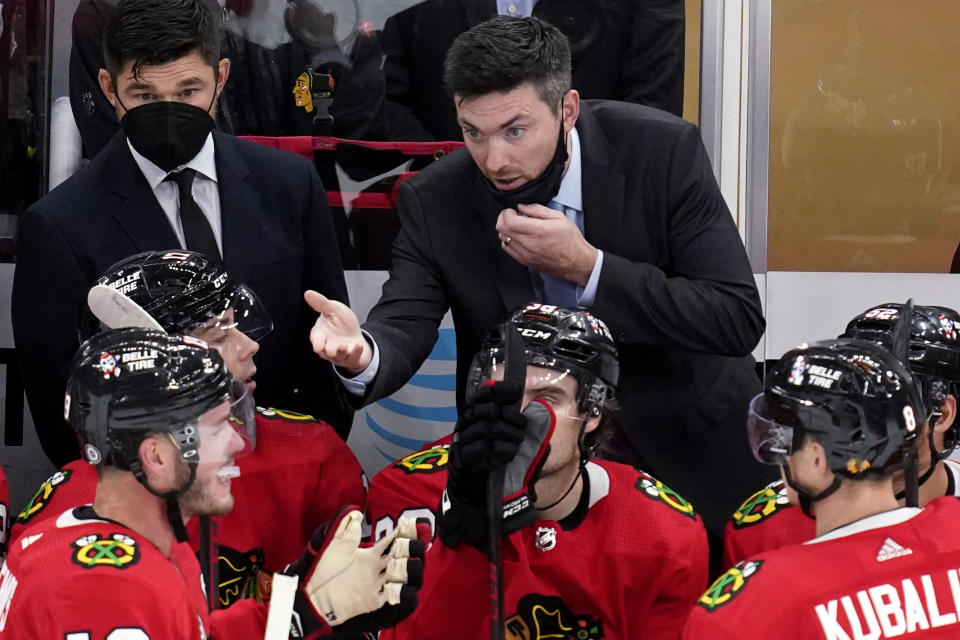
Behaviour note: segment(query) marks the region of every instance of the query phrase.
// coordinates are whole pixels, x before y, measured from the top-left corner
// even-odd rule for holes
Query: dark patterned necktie
[[[179,172],[169,174],[165,179],[176,183],[179,190],[179,213],[187,249],[205,254],[211,261],[220,264],[221,258],[217,243],[210,225],[206,217],[193,198],[192,191],[192,185],[196,172],[192,169],[186,168]]]

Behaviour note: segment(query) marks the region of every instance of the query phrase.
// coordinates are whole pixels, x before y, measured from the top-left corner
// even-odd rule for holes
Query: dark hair
[[[198,50],[203,59],[216,70],[220,55],[219,35],[220,16],[209,4],[215,0],[121,0],[107,23],[104,39],[104,57],[107,70],[114,80],[127,61],[133,60],[132,76],[137,77],[142,66],[165,64]]]
[[[580,454],[584,456],[584,462],[594,457],[602,444],[611,437],[619,425],[620,404],[612,394],[605,400],[601,410],[599,426],[591,432],[583,434],[583,446]]]
[[[476,26],[457,37],[446,54],[444,65],[444,80],[448,94],[463,99],[498,92],[508,92],[527,82],[533,83],[543,101],[551,107],[557,105],[571,86],[571,53],[567,37],[555,27],[535,17],[496,16]]]

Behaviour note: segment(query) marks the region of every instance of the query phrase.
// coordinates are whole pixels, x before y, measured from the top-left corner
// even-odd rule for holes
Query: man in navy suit
[[[31,207],[22,218],[18,234],[18,259],[13,290],[13,326],[21,373],[41,445],[53,463],[60,466],[80,456],[77,444],[62,416],[68,364],[78,345],[77,326],[89,286],[108,265],[141,251],[185,248],[203,252],[223,264],[234,280],[247,282],[258,291],[274,325],[257,358],[258,400],[314,414],[347,433],[351,412],[338,400],[330,367],[311,356],[307,336],[313,317],[301,299],[302,290],[316,287],[338,300],[347,301],[335,223],[316,172],[310,161],[213,131],[216,103],[231,70],[229,60],[220,58],[217,17],[205,0],[122,0],[117,6],[105,33],[106,68],[98,74],[101,89],[117,113],[122,129],[88,166]]]

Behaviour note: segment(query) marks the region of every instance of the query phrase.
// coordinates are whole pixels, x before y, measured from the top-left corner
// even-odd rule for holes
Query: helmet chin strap
[[[168,521],[172,528],[177,542],[188,542],[188,536],[179,503],[179,497],[193,484],[196,474],[196,465],[188,463],[189,473],[189,479],[182,488],[163,493],[157,491],[151,487],[138,459],[129,463],[130,470],[138,481],[152,494],[164,500]]]
[[[830,486],[820,492],[815,494],[795,481],[788,463],[781,466],[784,470],[784,476],[788,485],[797,492],[800,502],[801,509],[809,517],[814,517],[812,510],[813,503],[820,501],[828,497],[837,491],[841,484],[841,479],[834,473],[833,480]]]
[[[937,463],[944,458],[936,455],[931,458],[931,463],[929,467],[918,479],[918,486],[923,486],[932,476],[937,467]],[[906,497],[906,487],[904,489],[896,493],[896,500],[904,500]]]
[[[918,487],[922,486],[931,478],[937,467],[938,462],[947,458],[950,453],[943,451],[938,451],[934,439],[934,431],[933,427],[942,415],[938,408],[931,411],[927,430],[928,444],[931,455],[930,465],[926,471],[918,477],[917,483]],[[896,500],[906,500],[907,489],[907,487],[896,493]]]

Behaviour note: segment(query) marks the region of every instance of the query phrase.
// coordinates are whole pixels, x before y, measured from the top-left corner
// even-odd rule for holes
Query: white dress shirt
[[[127,143],[134,159],[147,181],[165,214],[182,248],[186,249],[184,234],[179,214],[179,190],[175,182],[165,180],[168,175],[188,167],[196,171],[191,190],[194,200],[201,210],[209,223],[222,257],[223,253],[221,212],[214,152],[214,143],[212,134],[208,134],[206,141],[200,151],[193,159],[170,172],[166,172],[138,152],[127,139]]]

